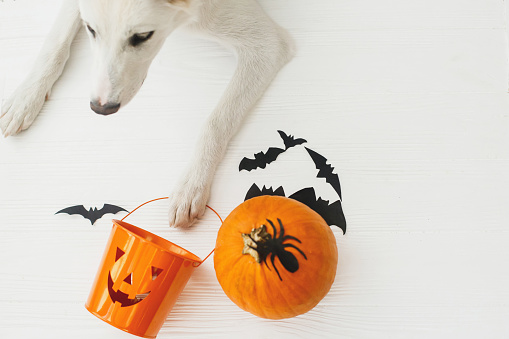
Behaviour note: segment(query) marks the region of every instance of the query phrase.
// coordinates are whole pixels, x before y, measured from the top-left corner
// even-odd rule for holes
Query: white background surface
[[[251,184],[283,186],[288,194],[313,185],[324,199],[335,199],[332,189],[316,176],[316,170],[302,146],[287,152],[265,170],[238,173],[241,158],[282,144],[276,129],[307,139],[307,146],[326,156],[341,178],[348,229],[345,236],[334,227],[340,258],[336,280],[328,296],[310,313],[284,321],[262,320],[239,309],[225,296],[216,280],[211,259],[195,272],[167,320],[158,337],[234,337],[283,338],[509,338],[509,134],[507,2],[500,0],[321,0],[261,0],[263,6],[272,17],[293,35],[299,50],[294,60],[281,72],[238,133],[216,175],[210,204],[224,217],[241,202]],[[216,104],[234,69],[236,59],[222,47],[180,30],[170,37],[153,63],[145,84],[133,101],[118,113],[108,117],[97,116],[88,107],[90,57],[86,34],[81,31],[72,47],[72,55],[64,74],[32,127],[21,135],[0,141],[0,338],[132,338],[91,315],[83,308],[109,233],[112,215],[105,216],[93,226],[80,216],[54,215],[61,208],[82,203],[89,208],[111,202],[130,209],[151,198],[168,195],[189,158],[203,120]],[[0,3],[0,98],[8,96],[27,74],[57,11],[59,0],[5,0]],[[130,221],[175,242],[203,257],[212,249],[219,224],[210,211],[194,228],[183,230],[168,229],[165,202],[158,202],[141,209]]]

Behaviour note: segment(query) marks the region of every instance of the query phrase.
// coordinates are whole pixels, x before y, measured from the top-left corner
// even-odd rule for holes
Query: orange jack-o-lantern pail
[[[126,217],[121,221],[113,219],[113,227],[99,268],[89,296],[85,306],[91,313],[108,323],[120,329],[135,335],[147,338],[155,338],[180,294],[193,272],[208,256],[203,260],[183,248],[156,235],[123,221]],[[150,202],[167,198],[159,198],[143,204],[131,212]]]

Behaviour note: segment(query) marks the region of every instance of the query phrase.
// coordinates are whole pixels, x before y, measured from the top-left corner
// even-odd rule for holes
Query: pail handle
[[[163,197],[159,198],[153,199],[142,204],[137,207],[130,212],[121,219],[121,221],[122,221],[130,215],[141,207],[152,202],[160,200],[168,199],[170,197]],[[197,267],[199,266],[207,259],[211,256],[215,249],[215,247],[201,262],[197,263],[193,263],[193,266]],[[222,223],[223,223],[223,219],[221,217],[214,209],[207,205],[205,206],[208,208],[217,215],[221,222]]]

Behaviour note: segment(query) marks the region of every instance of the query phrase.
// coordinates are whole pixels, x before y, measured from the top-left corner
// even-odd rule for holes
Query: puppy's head
[[[80,0],[80,12],[91,42],[94,59],[93,84],[90,103],[91,108],[98,114],[107,115],[117,112],[120,107],[125,105],[130,101],[140,88],[147,74],[149,66],[166,38],[173,30],[186,21],[189,17],[188,9],[190,0]]]

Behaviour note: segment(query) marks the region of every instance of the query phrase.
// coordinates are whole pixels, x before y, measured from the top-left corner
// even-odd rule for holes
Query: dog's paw
[[[33,83],[30,84],[23,84],[3,103],[0,114],[0,129],[5,138],[6,137],[14,135],[30,127],[40,111],[47,97],[48,93],[43,87]]]
[[[189,227],[200,217],[204,214],[210,193],[210,185],[194,181],[195,180],[184,180],[172,193],[169,198],[169,223],[171,227]]]

